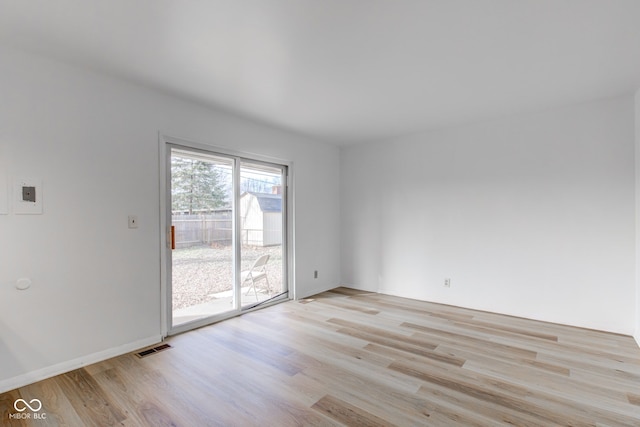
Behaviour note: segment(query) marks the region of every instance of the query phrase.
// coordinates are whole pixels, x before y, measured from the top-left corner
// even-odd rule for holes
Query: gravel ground
[[[232,278],[232,246],[209,246],[205,245],[173,250],[172,284],[173,288],[173,310],[211,301],[216,298],[211,294],[231,290]],[[248,270],[256,259],[263,254],[269,254],[270,258],[266,268],[272,291],[282,289],[282,246],[274,246],[270,247],[242,247],[242,270]],[[266,281],[260,281],[257,285],[258,290],[266,288]]]

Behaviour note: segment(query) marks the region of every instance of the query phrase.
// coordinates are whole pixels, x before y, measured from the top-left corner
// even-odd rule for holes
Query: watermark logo
[[[9,419],[27,419],[42,420],[46,419],[46,413],[40,412],[43,406],[41,401],[38,399],[32,399],[28,402],[23,399],[17,399],[14,403],[14,408],[18,413],[9,414]],[[28,410],[31,412],[26,412]]]
[[[34,412],[39,412],[42,407],[42,402],[38,399],[33,399],[28,403],[23,399],[17,399],[14,403],[14,409],[19,412],[24,412],[27,408]],[[30,406],[33,404],[35,406]],[[36,406],[38,407],[33,407]]]

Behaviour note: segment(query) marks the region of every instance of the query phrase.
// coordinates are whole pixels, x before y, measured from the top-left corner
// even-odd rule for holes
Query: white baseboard
[[[640,332],[639,332],[634,335],[634,338],[639,347],[640,347]]]
[[[344,287],[351,289],[364,291],[369,292],[375,292],[377,291],[372,291],[361,286],[353,284],[346,283],[342,283],[344,284],[338,285]]]
[[[325,286],[321,286],[310,289],[306,289],[304,293],[297,293],[296,295],[296,299],[299,300],[330,290],[338,287],[342,285],[323,285]]]
[[[21,387],[61,374],[95,363],[118,356],[158,343],[162,341],[162,337],[158,335],[126,344],[60,363],[43,368],[0,381],[0,393],[2,393]]]

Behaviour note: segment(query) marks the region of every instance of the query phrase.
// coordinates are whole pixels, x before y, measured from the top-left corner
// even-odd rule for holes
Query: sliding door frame
[[[294,245],[293,163],[289,161],[191,141],[159,133],[160,231],[160,306],[161,336],[165,337],[213,323],[289,299],[296,299]],[[170,156],[172,147],[182,148],[214,155],[220,155],[234,159],[233,204],[234,214],[233,218],[234,240],[234,260],[240,260],[241,253],[239,200],[240,196],[239,186],[240,178],[240,164],[244,161],[248,163],[261,163],[280,167],[284,170],[282,187],[283,206],[287,207],[282,216],[283,229],[283,259],[287,266],[283,270],[283,283],[287,284],[288,294],[286,298],[280,298],[246,309],[242,309],[239,287],[235,285],[240,274],[239,261],[234,266],[234,283],[235,299],[239,308],[234,306],[234,310],[220,315],[183,324],[176,327],[172,327],[171,274],[172,270],[171,259],[171,198],[170,194],[171,184],[171,175]]]

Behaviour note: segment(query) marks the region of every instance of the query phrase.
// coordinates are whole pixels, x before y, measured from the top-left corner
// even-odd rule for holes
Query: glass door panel
[[[247,309],[286,294],[286,259],[285,255],[286,241],[286,206],[285,167],[243,160],[240,164],[240,194],[239,198],[240,256],[241,257],[239,282],[242,308]]]
[[[234,160],[187,149],[171,148],[170,169],[171,221],[173,240],[171,255],[171,287],[172,327],[228,312],[236,309],[234,288],[233,211],[233,170]]]

